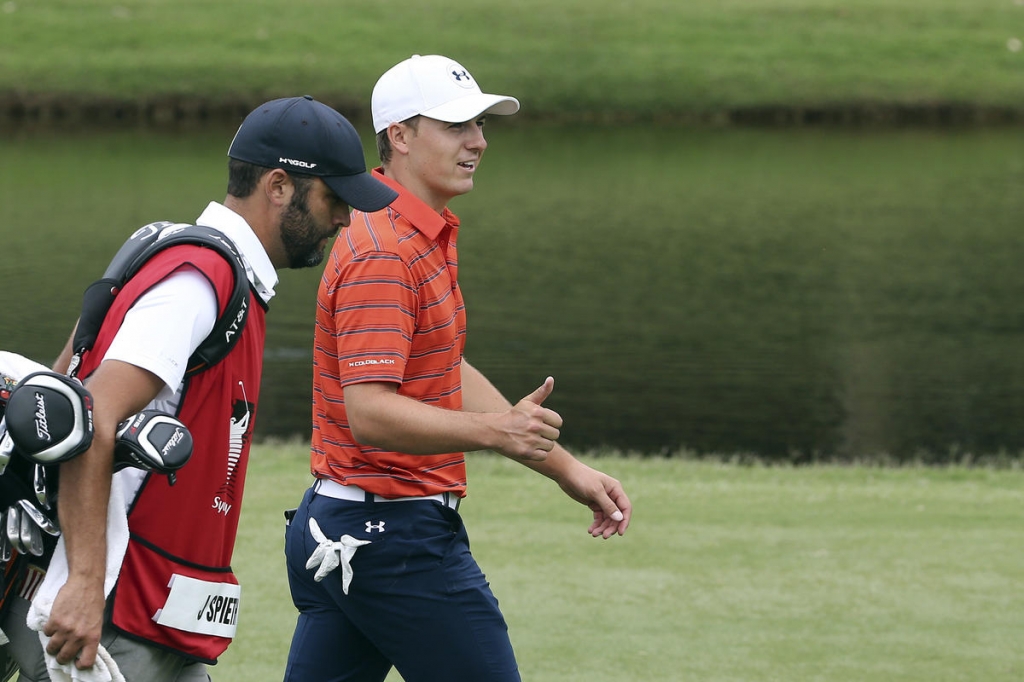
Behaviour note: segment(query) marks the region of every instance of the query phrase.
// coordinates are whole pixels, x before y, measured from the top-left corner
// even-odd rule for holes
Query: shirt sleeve
[[[418,308],[418,287],[409,268],[397,254],[374,252],[359,257],[347,264],[341,272],[330,301],[341,385],[379,381],[402,384],[416,327]]]
[[[200,272],[190,266],[175,272],[151,288],[137,300],[127,313],[104,358],[122,361],[152,372],[162,380],[171,394],[175,393],[183,380],[188,359],[212,330],[217,318],[217,302],[214,287]]]

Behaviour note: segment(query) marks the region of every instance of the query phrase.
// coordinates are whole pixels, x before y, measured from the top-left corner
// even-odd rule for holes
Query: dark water
[[[550,127],[508,128],[494,125],[475,191],[452,204],[463,220],[460,275],[469,310],[468,358],[514,401],[552,374],[557,382],[550,404],[566,418],[563,440],[578,447],[608,445],[647,452],[684,447],[706,452],[762,455],[940,457],[1020,451],[1024,446],[1024,304],[1024,231],[1024,130],[843,132]],[[178,135],[132,132],[83,135],[9,134],[0,141],[0,346],[48,362],[66,340],[84,286],[99,273],[124,234],[153,219],[193,220],[210,199],[223,199],[228,130]],[[256,430],[265,436],[308,433],[312,320],[318,272],[285,272],[270,314],[265,380]]]

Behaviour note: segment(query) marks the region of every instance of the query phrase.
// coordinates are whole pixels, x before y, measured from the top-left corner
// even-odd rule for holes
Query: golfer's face
[[[459,123],[448,123],[422,116],[415,131],[410,140],[410,161],[416,173],[433,194],[446,202],[453,197],[467,193],[473,189],[473,179],[487,144],[483,132],[485,117]]]

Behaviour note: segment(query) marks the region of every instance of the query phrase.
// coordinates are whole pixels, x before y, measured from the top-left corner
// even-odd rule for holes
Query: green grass
[[[1024,90],[1020,89],[1024,52],[1008,49],[1010,39],[1024,37],[1024,5],[1010,0],[641,0],[625,3],[614,0],[524,0],[512,3],[495,0],[352,2],[297,0],[284,5],[270,0],[5,0],[0,6],[0,92],[71,94],[143,99],[171,93],[223,100],[308,92],[365,111],[374,80],[388,67],[412,53],[443,53],[463,61],[488,88],[521,96],[526,115],[565,115],[603,118],[675,116],[740,107],[780,105],[965,102],[989,106],[1024,107]]]
[[[1019,518],[1024,496],[1024,472],[1018,469],[830,467],[774,468],[678,460],[588,456],[584,459],[622,480],[636,508],[627,536],[600,542],[585,534],[589,514],[559,492],[554,484],[501,457],[470,455],[470,494],[462,507],[475,553],[501,602],[525,680],[607,682],[666,680],[737,681],[949,680],[1008,681],[1024,677],[1024,594],[1024,533]],[[282,509],[296,504],[309,479],[304,445],[256,445],[234,563],[244,587],[239,637],[212,671],[217,682],[280,680],[296,615],[288,597],[283,560]]]

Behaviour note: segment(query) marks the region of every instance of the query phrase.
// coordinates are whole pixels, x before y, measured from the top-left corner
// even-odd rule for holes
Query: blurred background
[[[804,461],[824,459],[955,461],[1019,457],[1023,447],[1024,236],[1020,228],[1024,208],[1024,0],[761,0],[497,2],[349,2],[9,0],[0,6],[0,347],[50,364],[69,335],[84,290],[131,231],[154,220],[193,221],[209,201],[225,198],[227,145],[245,113],[269,98],[309,93],[343,111],[363,134],[368,166],[376,165],[368,101],[377,76],[411,54],[444,54],[465,64],[486,91],[519,97],[521,114],[490,119],[486,154],[473,191],[451,204],[461,218],[460,276],[469,314],[468,356],[513,402],[553,374],[557,387],[548,402],[566,419],[562,440],[572,447],[653,454],[710,454]],[[320,269],[285,272],[271,307],[257,435],[304,439],[309,433],[313,314]]]

